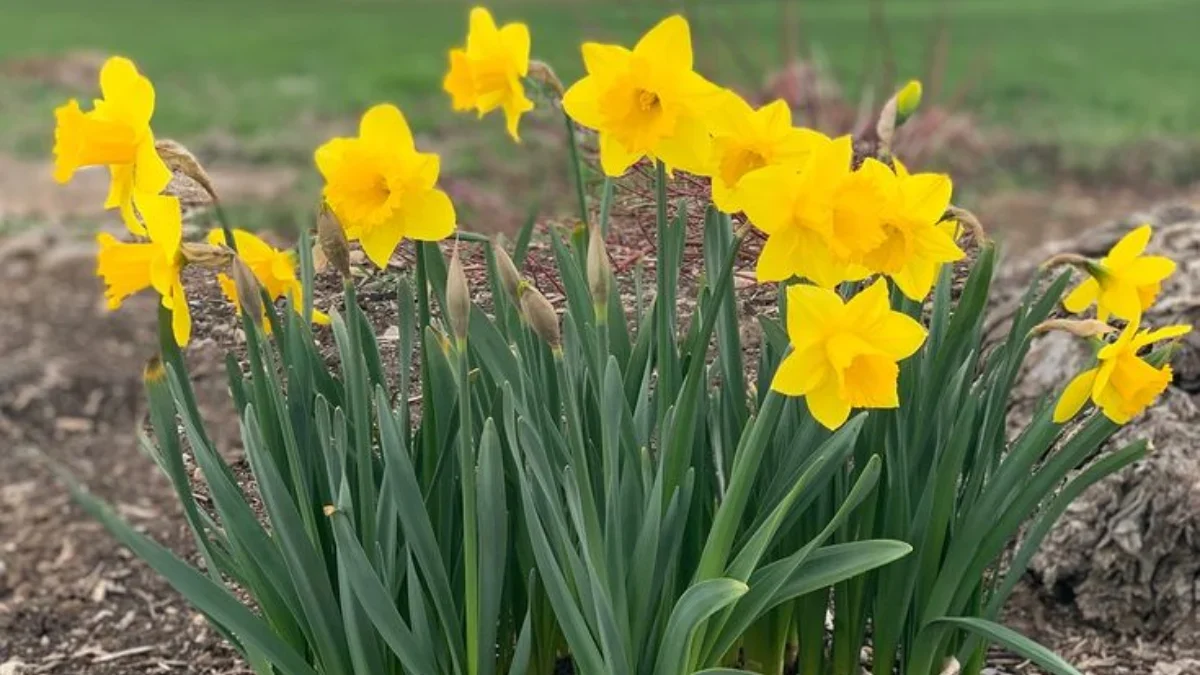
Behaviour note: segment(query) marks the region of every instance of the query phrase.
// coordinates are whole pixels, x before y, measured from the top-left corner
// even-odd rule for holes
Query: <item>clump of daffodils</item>
[[[71,100],[56,111],[55,177],[64,182],[83,167],[107,167],[113,178],[105,207],[119,210],[129,237],[99,234],[97,267],[109,309],[147,288],[159,294],[161,350],[144,372],[158,460],[181,498],[205,571],[173,557],[80,490],[78,500],[186,595],[260,672],[289,673],[552,673],[565,653],[581,675],[791,671],[853,675],[869,633],[876,672],[925,675],[950,663],[978,673],[987,653],[979,638],[996,641],[1055,672],[1074,673],[1062,660],[991,622],[1067,495],[1137,459],[1145,447],[1131,444],[1091,464],[1109,435],[1150,406],[1171,383],[1170,347],[1190,326],[1142,326],[1175,264],[1146,252],[1152,230],[1136,228],[1099,261],[1069,254],[1053,258],[1088,275],[1067,295],[1069,272],[1028,295],[1004,344],[992,350],[981,339],[996,254],[973,215],[953,203],[954,185],[946,174],[911,170],[890,153],[893,134],[920,109],[921,83],[908,82],[883,106],[868,138],[833,137],[796,125],[785,101],[754,105],[696,72],[688,21],[673,15],[654,26],[631,47],[590,42],[581,46],[585,77],[566,87],[532,54],[529,28],[476,7],[442,83],[454,110],[501,114],[514,142],[534,85],[566,119],[581,222],[568,239],[549,231],[560,283],[544,293],[522,271],[534,223],[521,232],[514,249],[461,228],[436,155],[419,149],[403,111],[384,102],[364,111],[356,135],[329,139],[312,155],[323,184],[315,215],[316,240],[289,251],[225,220],[201,242],[183,241],[180,200],[166,192],[173,173],[198,181],[217,204],[217,189],[197,158],[178,142],[153,137],[154,87],[130,60],[114,57],[105,64],[92,111]],[[249,358],[228,374],[256,492],[249,496],[204,431],[182,356],[192,326],[184,280],[210,272],[242,317]],[[617,181],[637,162],[654,163],[658,197],[655,302],[626,308],[606,242],[608,208],[591,209],[578,160],[575,125],[594,131],[605,181]],[[1063,330],[1094,347],[1094,361],[1010,443],[1006,416],[1012,383],[1035,335]],[[415,283],[398,273],[395,347],[403,367],[392,377],[357,295],[351,245],[387,275],[400,245],[414,248]],[[691,317],[680,317],[678,273],[690,226],[687,204],[669,220],[666,185],[685,171],[712,184],[703,224],[703,267]],[[759,316],[765,338],[751,355],[743,349],[732,277],[750,227],[764,235],[754,277],[779,289],[781,317]],[[461,247],[484,245],[491,308],[475,305]],[[320,267],[343,281],[344,312],[312,309],[312,282]],[[338,365],[315,343],[309,323],[331,324]],[[1003,575],[998,563],[1018,535],[1026,537]],[[952,293],[954,263],[970,268],[960,293]],[[968,232],[980,249],[969,262],[959,239]],[[202,477],[210,489],[198,506],[192,483]],[[1049,318],[1058,302],[1078,318]],[[1091,404],[1078,433],[1067,425]],[[187,470],[182,432],[198,474]],[[438,242],[456,237],[449,261]],[[296,311],[275,314],[280,297]]]

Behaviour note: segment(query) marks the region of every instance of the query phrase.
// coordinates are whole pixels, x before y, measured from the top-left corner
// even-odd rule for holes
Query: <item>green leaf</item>
[[[659,650],[654,671],[655,675],[676,675],[687,671],[687,656],[691,649],[692,636],[705,620],[747,593],[750,587],[737,579],[719,578],[701,581],[688,588],[676,603],[668,621]]]
[[[481,659],[479,671],[480,675],[493,675],[496,671],[495,647],[497,640],[497,626],[502,608],[501,603],[506,567],[506,558],[509,549],[507,536],[508,516],[504,484],[504,467],[500,449],[500,441],[493,420],[489,418],[485,422],[480,444],[477,478],[479,541],[478,553],[479,567],[479,610],[480,614],[478,648]]]
[[[1031,661],[1054,675],[1082,675],[1079,671],[1054,652],[1013,630],[985,619],[973,617],[940,617],[926,624],[924,631],[928,631],[933,628],[959,628],[978,635],[988,641],[1001,646]]]

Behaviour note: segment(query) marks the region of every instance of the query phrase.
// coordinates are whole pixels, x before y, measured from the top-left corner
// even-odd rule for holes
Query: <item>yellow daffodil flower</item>
[[[1105,322],[1111,315],[1129,321],[1139,318],[1143,310],[1151,307],[1161,289],[1161,283],[1175,271],[1175,262],[1163,256],[1142,255],[1153,233],[1150,225],[1143,225],[1125,234],[1098,263],[1088,263],[1087,269],[1090,276],[1066,296],[1063,302],[1064,308],[1073,313],[1081,313],[1094,303],[1097,304],[1097,318]]]
[[[1116,341],[1101,348],[1097,355],[1099,365],[1079,374],[1068,384],[1060,398],[1054,412],[1055,423],[1066,422],[1077,414],[1090,398],[1111,421],[1118,424],[1125,424],[1144,410],[1167,388],[1172,378],[1172,371],[1169,365],[1155,367],[1138,356],[1138,351],[1152,343],[1182,336],[1190,332],[1191,327],[1186,325],[1174,325],[1155,330],[1139,331],[1139,322],[1136,318],[1129,322]]]
[[[135,195],[158,195],[171,181],[171,172],[157,153],[150,123],[155,103],[155,93],[151,82],[138,72],[132,61],[121,57],[111,57],[103,65],[99,77],[102,98],[95,100],[93,110],[84,113],[74,98],[56,109],[54,179],[60,183],[67,183],[78,169],[89,166],[107,165],[111,173],[111,184],[104,208],[119,208],[127,228],[134,234],[145,236],[147,231],[135,213]]]
[[[504,111],[508,134],[519,142],[518,126],[521,115],[535,106],[525,95],[522,80],[528,73],[530,56],[530,35],[527,25],[520,23],[510,23],[498,29],[489,10],[478,6],[470,11],[468,35],[465,48],[455,48],[450,51],[450,69],[443,82],[443,89],[451,95],[453,108],[458,111],[477,110],[479,118],[498,108]]]
[[[126,298],[147,288],[153,288],[160,294],[162,305],[172,311],[172,328],[177,344],[184,347],[190,338],[191,322],[189,309],[180,275],[185,262],[180,250],[182,231],[181,209],[178,199],[164,195],[138,195],[138,208],[150,241],[130,243],[119,241],[109,233],[101,233],[96,237],[100,248],[97,259],[97,273],[104,281],[108,308],[115,311]]]
[[[290,296],[296,312],[302,312],[302,285],[295,272],[296,264],[294,253],[289,250],[279,250],[247,230],[235,229],[233,233],[238,256],[252,272],[270,298],[274,299]],[[222,272],[218,277],[218,282],[224,294],[234,305],[240,313],[241,307],[234,280]],[[213,245],[226,245],[226,239],[221,229],[213,229],[208,236],[208,242]],[[324,325],[330,322],[329,316],[314,309],[313,322]],[[263,322],[263,326],[269,328],[269,322]]]
[[[794,276],[804,277],[825,288],[831,288],[844,281],[865,278],[869,272],[861,263],[861,255],[884,239],[878,210],[881,202],[879,179],[884,174],[871,165],[875,160],[869,160],[859,172],[851,169],[853,151],[850,136],[833,139],[817,138],[801,171],[785,166],[766,167],[747,174],[738,184],[744,209],[751,222],[768,236],[755,267],[759,282],[783,281]]]
[[[706,173],[712,176],[712,196],[716,207],[728,213],[735,213],[743,210],[740,186],[742,178],[752,171],[769,166],[787,166],[799,169],[815,145],[825,139],[819,132],[792,126],[790,109],[785,101],[777,100],[756,110],[734,92],[726,90],[719,105],[710,119],[710,126],[713,136],[712,154],[710,166]]]
[[[888,187],[883,210],[883,224],[884,240],[863,258],[863,263],[873,272],[888,275],[906,297],[920,302],[929,294],[942,264],[962,259],[965,254],[954,241],[958,223],[941,220],[951,201],[952,183],[947,175],[928,173],[910,174],[900,162],[896,161],[894,178]]]
[[[834,291],[810,285],[792,285],[787,290],[787,330],[793,349],[783,360],[773,378],[771,388],[787,396],[803,396],[814,419],[827,428],[836,429],[845,422],[853,408],[894,408],[898,406],[898,362],[914,354],[925,341],[926,330],[915,320],[890,308],[886,281],[880,279],[845,303]]]
[[[702,174],[708,169],[711,140],[705,120],[708,113],[719,101],[720,89],[693,71],[693,57],[689,25],[683,17],[676,15],[664,20],[644,35],[632,50],[616,45],[585,43],[581,49],[588,75],[566,90],[563,101],[564,110],[573,120],[598,131],[601,166],[608,176],[618,176],[643,157],[660,160],[669,167]]]
[[[418,152],[404,115],[395,106],[384,104],[372,107],[363,116],[358,137],[332,139],[315,151],[315,162],[326,182],[323,193],[326,201],[344,228],[348,239],[359,240],[368,258],[381,268],[385,267],[402,237],[425,241],[441,240],[453,233],[456,221],[455,210],[448,196],[436,187],[440,166],[438,154]]]

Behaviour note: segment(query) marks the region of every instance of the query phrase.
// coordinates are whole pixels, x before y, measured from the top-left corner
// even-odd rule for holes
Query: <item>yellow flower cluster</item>
[[[1154,343],[1180,337],[1190,332],[1189,325],[1173,325],[1155,330],[1141,330],[1142,311],[1152,307],[1161,289],[1162,282],[1174,272],[1175,264],[1170,258],[1143,254],[1153,234],[1150,225],[1142,225],[1122,237],[1104,257],[1096,262],[1067,254],[1061,258],[1083,268],[1089,276],[1065,297],[1063,305],[1068,312],[1079,314],[1096,304],[1096,319],[1103,323],[1113,316],[1128,322],[1113,342],[1100,345],[1096,353],[1097,364],[1076,376],[1066,387],[1054,411],[1055,422],[1062,423],[1070,420],[1091,400],[1107,418],[1118,424],[1124,424],[1142,412],[1163,393],[1172,380],[1172,370],[1168,364],[1153,365],[1138,352]]]
[[[156,146],[150,123],[154,111],[155,93],[152,83],[125,57],[111,57],[104,63],[99,76],[102,98],[95,100],[93,109],[85,113],[74,99],[56,109],[54,177],[61,183],[67,183],[78,169],[105,165],[111,173],[111,185],[105,208],[119,208],[125,225],[136,240],[132,242],[121,241],[107,232],[98,235],[97,273],[104,281],[108,309],[116,310],[127,297],[151,287],[161,296],[161,305],[171,311],[172,329],[177,344],[184,347],[190,339],[191,318],[181,274],[188,261],[203,259],[209,265],[222,265],[230,258],[225,248],[203,254],[193,245],[182,242],[182,210],[178,198],[164,193],[173,175]],[[243,260],[272,299],[291,293],[299,297],[299,282],[295,275],[295,262],[290,253],[278,251],[252,234],[239,230],[234,234]],[[236,305],[236,292],[222,273],[221,286]],[[211,244],[225,244],[221,231],[215,231],[209,237]],[[315,320],[320,322],[329,320],[318,312]]]

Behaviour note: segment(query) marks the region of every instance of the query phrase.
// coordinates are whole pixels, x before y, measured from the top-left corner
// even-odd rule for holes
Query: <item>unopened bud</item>
[[[328,504],[323,506],[323,512],[326,517],[331,517],[339,511],[334,505]]]
[[[350,279],[349,245],[343,227],[327,203],[322,201],[319,207],[317,217],[318,245],[326,261],[334,266],[343,279]]]
[[[550,301],[539,291],[527,282],[522,282],[519,290],[521,310],[535,333],[555,351],[561,351],[561,336],[558,315]]]
[[[521,275],[514,262],[500,242],[496,241],[492,247],[495,257],[497,272],[502,286],[514,303],[518,302],[518,288],[522,281]]]
[[[259,283],[253,272],[240,257],[235,257],[230,263],[230,275],[233,281],[239,303],[244,312],[248,313],[252,321],[257,325],[261,326],[264,310]]]
[[[183,242],[180,246],[180,252],[186,263],[209,269],[220,269],[228,265],[235,256],[232,250],[228,246],[193,242]]]
[[[920,81],[914,79],[906,83],[896,95],[897,106],[896,113],[896,126],[898,127],[902,125],[915,113],[921,102],[922,96],[922,86]]]
[[[560,97],[564,94],[564,88],[562,83],[553,70],[549,65],[541,61],[534,60],[529,62],[528,77],[532,80],[538,82],[548,87],[552,90]]]
[[[611,280],[611,267],[600,226],[595,226],[591,228],[587,256],[587,274],[589,286],[596,308],[598,319],[607,315],[607,309]]]
[[[456,245],[452,254],[448,269],[446,293],[447,304],[446,312],[453,335],[460,346],[466,342],[468,333],[471,305],[470,288],[459,255],[458,245]]]
[[[170,170],[194,181],[201,186],[214,202],[219,201],[212,181],[195,156],[184,146],[176,141],[169,139],[160,139],[155,142],[156,152]]]
[[[1069,333],[1077,337],[1086,338],[1099,337],[1114,332],[1116,329],[1104,322],[1094,319],[1075,320],[1071,319],[1051,319],[1038,324],[1031,329],[1031,334],[1036,335],[1054,331],[1060,331]]]

